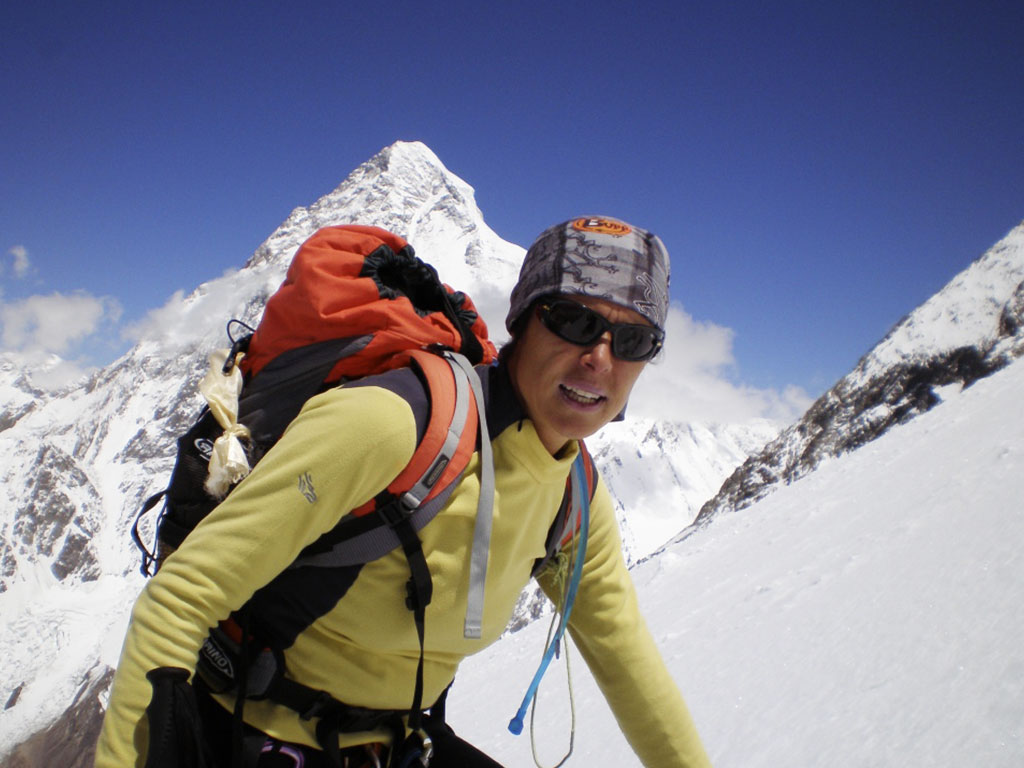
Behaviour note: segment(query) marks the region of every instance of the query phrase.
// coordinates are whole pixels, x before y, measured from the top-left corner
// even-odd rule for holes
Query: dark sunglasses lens
[[[646,360],[653,356],[659,346],[658,334],[655,329],[637,325],[620,325],[614,330],[612,351],[615,356],[624,360],[635,361]]]
[[[546,323],[551,330],[567,341],[577,344],[588,344],[597,340],[606,329],[605,324],[601,316],[584,306],[573,302],[560,302],[551,305],[547,312],[548,322]]]

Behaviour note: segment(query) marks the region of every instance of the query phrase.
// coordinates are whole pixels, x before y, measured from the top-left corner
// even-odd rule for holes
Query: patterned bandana
[[[535,299],[552,294],[576,294],[604,299],[636,311],[658,328],[664,330],[668,307],[669,257],[661,240],[654,234],[609,217],[581,217],[552,227],[539,236],[527,252],[517,283],[511,295],[511,307],[505,322],[508,331]]]

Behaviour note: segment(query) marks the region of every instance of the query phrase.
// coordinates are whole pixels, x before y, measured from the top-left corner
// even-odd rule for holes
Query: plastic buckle
[[[396,498],[378,509],[377,512],[389,527],[394,528],[405,520],[408,516],[408,509],[406,508],[403,500]]]
[[[434,751],[432,741],[424,729],[419,729],[409,736],[418,738],[420,742],[420,750],[418,755],[414,756],[410,755],[411,759],[407,759],[401,764],[404,766],[411,766],[417,763],[425,768],[428,768],[432,759]]]
[[[406,584],[406,598],[405,603],[408,610],[415,612],[421,606],[421,602],[419,595],[414,579],[410,578]]]

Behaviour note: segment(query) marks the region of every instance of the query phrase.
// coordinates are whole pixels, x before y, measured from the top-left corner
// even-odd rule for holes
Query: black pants
[[[243,746],[248,755],[245,768],[332,768],[322,751],[307,746],[278,741],[246,725]],[[430,764],[430,768],[503,768],[500,764],[467,742],[458,737],[447,724],[439,723],[428,728],[433,744],[434,754]],[[200,710],[206,738],[218,766],[230,768],[235,744],[232,715],[207,696],[200,695]],[[374,764],[365,747],[343,749],[342,756],[348,759],[348,768],[367,768]],[[387,765],[386,755],[381,755],[381,765]]]

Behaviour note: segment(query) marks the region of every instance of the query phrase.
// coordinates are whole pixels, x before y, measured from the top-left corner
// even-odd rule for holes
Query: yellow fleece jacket
[[[231,495],[200,523],[140,594],[132,614],[97,750],[96,768],[143,766],[148,740],[145,710],[152,694],[145,672],[158,667],[193,669],[207,631],[285,569],[305,547],[333,528],[343,514],[371,499],[404,468],[416,448],[415,422],[407,401],[388,390],[371,386],[335,389],[311,399],[281,439]],[[463,638],[470,556],[479,487],[478,458],[475,454],[442,512],[419,532],[433,581],[433,599],[426,612],[423,703],[432,703],[452,680],[462,659],[496,641],[504,631],[536,559],[544,555],[546,536],[560,503],[576,446],[555,459],[544,449],[530,421],[522,419],[492,438],[496,491],[481,640]],[[709,764],[686,707],[642,619],[623,558],[611,499],[600,482],[593,502],[585,567],[569,629],[635,751],[648,768],[695,768]],[[400,548],[366,565],[339,602],[305,629],[283,653],[288,676],[352,705],[380,709],[407,709],[412,699],[420,648],[412,616],[404,602],[409,566]],[[294,712],[266,701],[248,701],[244,711],[246,722],[279,739],[316,746],[315,721],[302,721]],[[343,735],[342,746],[384,739],[381,733]],[[538,581],[552,595],[554,583],[542,573]]]

